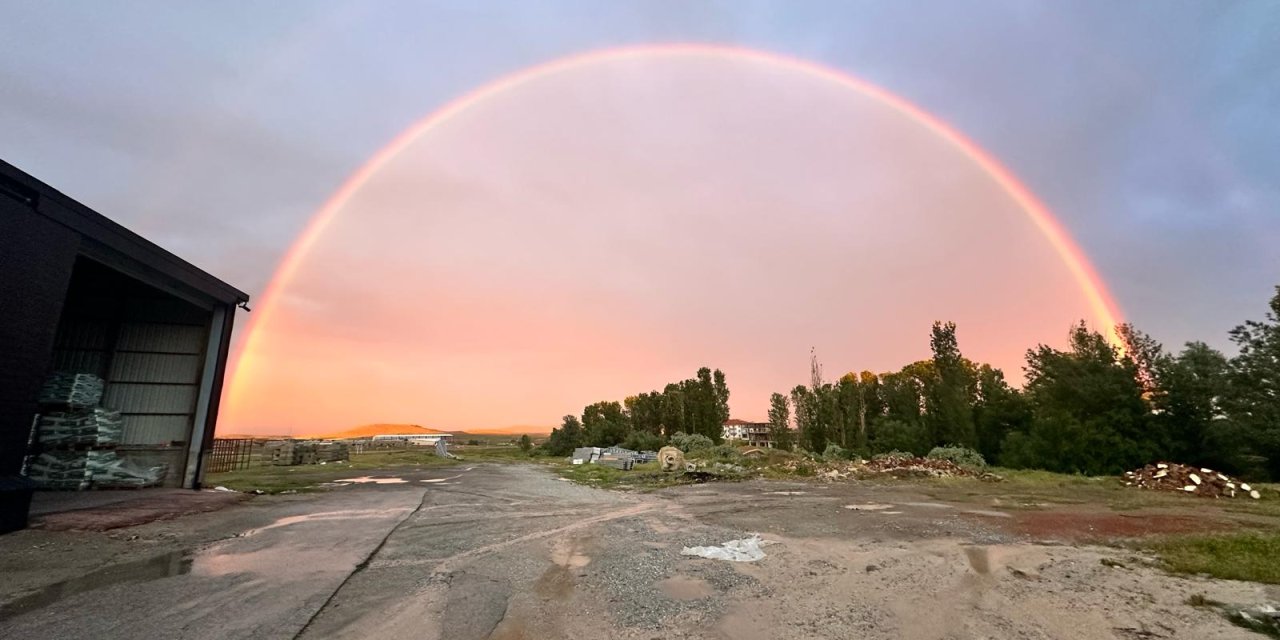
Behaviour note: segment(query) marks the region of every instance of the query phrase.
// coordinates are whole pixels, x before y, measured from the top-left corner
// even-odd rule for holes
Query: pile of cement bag
[[[1151,489],[1183,492],[1206,497],[1220,497],[1233,498],[1239,496],[1260,499],[1261,495],[1257,490],[1224,474],[1205,468],[1199,468],[1177,463],[1158,462],[1124,474],[1125,485]]]
[[[39,489],[68,490],[84,490],[92,487],[101,488],[145,487],[157,485],[163,480],[167,470],[166,466],[138,467],[121,458],[113,451],[92,451],[53,451],[40,454],[32,461],[28,474]]]
[[[114,445],[120,442],[123,429],[123,423],[120,413],[101,408],[93,408],[45,413],[38,418],[38,439],[41,444],[50,447],[65,445]]]
[[[55,372],[46,382],[42,388],[39,398],[39,403],[45,405],[56,405],[77,408],[85,408],[97,406],[101,401],[104,390],[104,381],[98,376],[86,373]]]
[[[55,451],[40,454],[32,461],[27,474],[39,489],[69,490],[85,490],[91,486],[92,477],[86,467],[86,452],[66,451]]]

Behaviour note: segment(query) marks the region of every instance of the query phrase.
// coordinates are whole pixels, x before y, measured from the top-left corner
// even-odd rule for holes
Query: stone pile
[[[941,477],[964,476],[975,476],[980,474],[948,460],[922,457],[888,456],[868,461],[863,465],[863,469],[877,473],[888,473],[894,475],[908,475]]]
[[[1255,499],[1261,499],[1259,491],[1222,473],[1206,468],[1198,468],[1178,463],[1158,462],[1124,474],[1124,485],[1147,489],[1182,492],[1205,497],[1221,498],[1249,497]]]

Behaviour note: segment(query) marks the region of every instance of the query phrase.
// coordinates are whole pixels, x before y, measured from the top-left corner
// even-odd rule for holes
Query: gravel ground
[[[936,501],[905,485],[800,483],[760,481],[675,487],[650,494],[628,494],[591,489],[560,480],[539,467],[483,465],[451,472],[405,476],[406,484],[345,487],[318,495],[256,500],[218,512],[105,533],[22,532],[21,543],[61,545],[76,537],[124,560],[187,547],[197,567],[209,565],[210,553],[228,557],[228,545],[256,545],[234,557],[280,567],[311,562],[317,548],[339,550],[351,559],[316,578],[223,563],[218,580],[186,574],[137,577],[154,593],[130,615],[150,619],[177,607],[195,608],[202,626],[157,627],[157,637],[261,637],[262,625],[218,624],[218,613],[275,602],[289,592],[299,604],[272,629],[271,637],[334,638],[720,638],[738,640],[761,638],[1254,638],[1211,611],[1185,604],[1192,594],[1242,606],[1280,601],[1280,591],[1262,585],[1163,575],[1127,550],[1059,543],[1021,530],[1015,514],[994,507]],[[4,637],[78,637],[66,606],[84,609],[127,600],[131,585],[106,585],[0,621]],[[682,547],[718,544],[758,532],[771,542],[759,563],[733,563],[680,555]],[[42,550],[25,551],[8,536],[0,539],[5,564],[33,585]],[[319,521],[334,513],[364,514],[357,520]],[[200,590],[218,589],[205,596],[217,609],[200,610]],[[164,599],[165,592],[184,594],[182,604]],[[64,573],[77,565],[63,557]]]

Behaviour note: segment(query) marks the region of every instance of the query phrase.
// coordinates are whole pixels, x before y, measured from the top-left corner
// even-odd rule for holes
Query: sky
[[[1017,373],[1019,353],[1036,342],[1061,343],[1072,320],[1095,320],[1052,249],[986,175],[950,147],[875,101],[821,81],[746,64],[683,59],[584,69],[496,97],[413,144],[353,198],[302,263],[258,341],[260,350],[221,424],[265,431],[388,421],[471,428],[553,424],[589,401],[622,397],[691,375],[699,363],[726,369],[739,417],[762,419],[766,394],[806,380],[809,347],[816,347],[828,370],[890,369],[926,356],[929,321],[955,319],[965,353]],[[402,131],[465,93],[537,64],[598,49],[659,43],[726,44],[812,62],[884,88],[942,120],[994,156],[1052,210],[1109,289],[1122,316],[1171,347],[1198,339],[1228,350],[1227,330],[1262,313],[1280,274],[1280,4],[1269,2],[729,2],[283,3],[118,2],[6,3],[6,37],[0,40],[0,157],[261,299],[285,252],[341,184]],[[252,316],[241,315],[237,342],[243,347]]]

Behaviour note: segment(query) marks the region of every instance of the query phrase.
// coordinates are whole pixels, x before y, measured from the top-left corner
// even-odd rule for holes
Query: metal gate
[[[253,439],[239,439],[215,438],[208,462],[207,471],[211,473],[225,472],[247,468],[250,464],[253,444]]]

